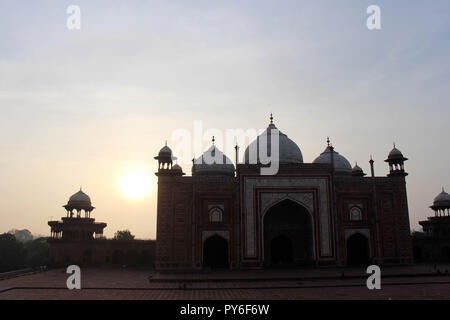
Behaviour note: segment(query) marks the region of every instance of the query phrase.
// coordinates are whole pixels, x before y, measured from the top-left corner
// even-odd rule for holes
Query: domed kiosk
[[[398,149],[396,147],[395,143],[393,144],[393,148],[389,153],[387,159],[385,160],[389,165],[389,171],[390,171],[388,175],[390,177],[404,177],[408,175],[409,174],[405,172],[404,163],[404,162],[408,160],[407,158],[403,156],[402,152]]]
[[[155,240],[108,239],[103,235],[103,231],[107,224],[102,222],[95,222],[95,219],[90,216],[94,208],[91,202],[91,198],[84,192],[80,189],[79,191],[71,196],[67,204],[63,206],[67,212],[66,217],[62,217],[61,221],[48,221],[48,224],[51,228],[51,237],[47,239],[49,246],[49,252],[48,265],[52,267],[66,267],[72,264],[83,266],[87,266],[118,265],[122,266],[127,265],[133,266],[138,265],[145,265],[149,266],[154,260],[155,252]]]
[[[94,233],[96,238],[103,236],[103,230],[106,226],[106,223],[101,222],[97,223],[94,218],[91,218],[91,213],[96,208],[92,206],[90,197],[80,189],[79,191],[71,196],[67,204],[63,206],[66,209],[67,213],[66,217],[62,217],[62,221],[49,221],[48,223],[51,228],[51,237],[56,239],[60,238],[68,240],[83,240],[94,239]],[[84,211],[84,217],[82,214]]]
[[[414,246],[414,257],[417,262],[423,262],[427,261],[436,262],[450,262],[450,195],[442,187],[442,190],[434,199],[430,208],[434,211],[434,215],[429,217],[425,220],[419,222],[423,229],[423,234],[416,232],[413,238]]]
[[[435,215],[438,216],[450,216],[450,211],[449,213],[450,207],[450,196],[442,187],[442,192],[435,197],[433,201],[433,205],[429,207],[435,211]]]
[[[172,168],[173,160],[177,160],[175,159],[177,158],[173,157],[172,151],[167,145],[167,140],[166,143],[164,147],[159,150],[158,156],[154,157],[154,159],[158,160],[158,169],[161,170],[171,170]]]

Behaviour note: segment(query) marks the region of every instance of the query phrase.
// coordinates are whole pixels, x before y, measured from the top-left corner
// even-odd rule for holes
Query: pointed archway
[[[270,247],[271,257],[271,263],[276,265],[279,264],[285,264],[283,263],[289,264],[293,262],[292,240],[288,237],[284,235],[279,235],[272,240],[270,244],[271,248]]]
[[[307,265],[312,264],[314,260],[313,243],[313,231],[311,217],[306,208],[292,200],[286,199],[272,206],[266,213],[263,220],[264,226],[264,266],[290,266]]]
[[[229,255],[228,244],[227,240],[222,237],[218,235],[213,235],[204,241],[203,248],[203,267],[218,268],[228,268],[229,264]]]
[[[369,263],[370,253],[369,241],[367,237],[362,234],[358,232],[349,237],[346,244],[347,246],[347,265],[366,265]]]

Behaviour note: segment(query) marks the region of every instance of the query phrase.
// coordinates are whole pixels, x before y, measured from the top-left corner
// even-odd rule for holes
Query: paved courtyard
[[[272,270],[225,272],[213,272],[201,274],[158,274],[148,270],[87,268],[82,270],[82,290],[67,290],[66,285],[67,275],[62,268],[0,281],[0,299],[129,299],[174,300],[178,299],[191,300],[286,300],[309,299],[450,299],[450,277],[446,270],[450,271],[450,266],[438,266],[439,274],[432,266],[420,265],[419,266],[383,268],[381,290],[368,290],[366,286],[367,276],[364,269],[322,269],[300,270]]]

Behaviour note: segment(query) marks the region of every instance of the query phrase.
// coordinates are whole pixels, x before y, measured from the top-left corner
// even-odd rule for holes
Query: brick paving
[[[345,269],[345,275],[351,278],[339,279],[343,269],[279,270],[221,272],[202,274],[166,274],[160,275],[147,270],[119,269],[82,269],[82,290],[68,290],[65,286],[68,275],[61,269],[0,281],[0,299],[103,299],[138,300],[142,299],[161,300],[175,300],[179,299],[190,300],[244,300],[248,299],[267,300],[328,299],[450,299],[450,278],[447,274],[437,275],[432,266],[419,265],[408,267],[382,268],[382,275],[389,276],[382,279],[382,290],[367,290],[365,283],[367,275],[359,269]],[[440,270],[445,270],[447,266],[439,266]]]

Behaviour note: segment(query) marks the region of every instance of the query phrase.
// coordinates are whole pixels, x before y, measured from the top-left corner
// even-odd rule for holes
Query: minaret
[[[237,171],[237,167],[239,160],[239,147],[237,143],[236,142],[235,149],[235,157],[236,169]]]
[[[372,156],[371,154],[369,162],[371,171],[371,177],[375,177],[374,170],[374,161],[372,157]]]

